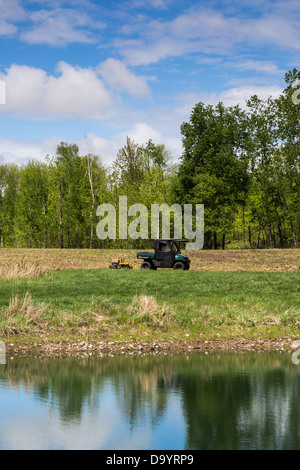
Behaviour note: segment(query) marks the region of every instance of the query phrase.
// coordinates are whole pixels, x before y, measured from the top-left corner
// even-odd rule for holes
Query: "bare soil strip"
[[[191,270],[214,271],[238,271],[277,272],[300,272],[300,249],[267,249],[265,250],[212,250],[190,251],[187,253],[191,260]],[[26,262],[36,263],[45,269],[50,270],[91,269],[97,269],[108,268],[113,258],[122,258],[134,264],[137,264],[136,254],[138,250],[128,250],[64,249],[2,249],[0,251],[0,268]]]

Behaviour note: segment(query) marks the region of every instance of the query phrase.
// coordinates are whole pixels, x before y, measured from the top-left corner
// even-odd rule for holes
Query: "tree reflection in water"
[[[59,418],[62,424],[81,423],[87,411],[100,421],[104,419],[101,407],[108,394],[113,395],[119,414],[131,434],[142,425],[153,435],[171,412],[182,416],[182,449],[299,449],[300,418],[298,410],[299,382],[299,369],[292,363],[289,355],[270,354],[266,355],[245,354],[241,355],[220,355],[184,354],[177,355],[136,356],[38,359],[34,358],[16,358],[0,369],[0,397],[2,383],[11,390],[22,388],[32,394],[36,401],[44,403],[52,409],[58,410]],[[171,436],[179,430],[170,428],[167,447],[170,448]],[[106,421],[110,411],[116,414],[116,410],[106,409]],[[164,436],[161,430],[162,444],[162,449]],[[113,429],[107,432],[117,432]]]

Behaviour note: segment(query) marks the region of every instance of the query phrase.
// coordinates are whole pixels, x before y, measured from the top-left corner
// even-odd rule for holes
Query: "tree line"
[[[80,155],[78,145],[63,142],[57,147],[55,156],[47,156],[44,161],[31,161],[21,166],[10,164],[0,165],[0,247],[59,248],[134,248],[150,245],[151,240],[101,240],[97,237],[96,228],[99,221],[96,212],[98,205],[108,203],[118,207],[119,196],[127,196],[128,206],[137,203],[143,204],[150,210],[152,204],[204,204],[205,228],[205,248],[233,248],[298,247],[300,236],[300,106],[295,85],[300,78],[300,71],[293,69],[285,75],[286,86],[279,98],[262,99],[254,94],[248,101],[244,110],[239,105],[227,107],[221,102],[214,106],[198,102],[192,110],[189,122],[183,123],[181,127],[183,153],[179,163],[175,164],[170,153],[163,144],[154,143],[150,140],[140,146],[127,136],[125,145],[121,148],[110,166],[105,166],[100,157],[92,154]]]

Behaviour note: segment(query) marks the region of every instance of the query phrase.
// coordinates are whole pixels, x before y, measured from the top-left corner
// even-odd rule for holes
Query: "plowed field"
[[[185,252],[191,258],[191,270],[216,271],[245,271],[296,272],[300,272],[300,249],[267,249],[265,250],[241,250],[193,251]],[[140,264],[136,257],[137,250],[107,250],[83,249],[0,249],[0,267],[11,265],[22,262],[36,262],[50,270],[83,269],[91,269],[108,268],[112,259],[117,258],[122,258],[136,265]]]

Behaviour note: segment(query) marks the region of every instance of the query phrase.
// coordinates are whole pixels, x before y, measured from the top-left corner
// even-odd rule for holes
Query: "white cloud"
[[[145,123],[136,123],[131,129],[120,134],[121,138],[125,138],[127,135],[137,142],[141,144],[146,142],[150,139],[158,143],[162,143],[163,139],[163,137],[161,133]]]
[[[300,31],[299,27],[300,13],[298,0],[264,2],[255,0],[248,3],[246,8],[240,8],[237,1],[233,1],[212,2],[210,7],[200,6],[196,3],[171,20],[153,19],[153,15],[149,16],[138,14],[131,19],[127,15],[123,25],[118,23],[118,31],[113,33],[117,39],[113,42],[128,64],[135,65],[155,63],[164,58],[178,56],[195,52],[227,54],[233,51],[235,47],[241,47],[260,44],[300,51]],[[0,35],[17,34],[16,23],[27,20],[20,34],[20,39],[31,44],[46,44],[52,46],[61,46],[73,43],[82,43],[87,44],[100,42],[99,33],[105,26],[103,21],[94,20],[101,10],[102,15],[106,11],[94,2],[81,0],[49,1],[31,1],[32,8],[25,11],[20,0],[0,0]],[[154,10],[164,10],[172,8],[172,0],[150,0],[146,3],[139,0],[132,0],[132,2],[121,2],[120,9],[132,8]],[[128,38],[121,38],[125,31]],[[116,15],[122,16],[122,12],[115,12]]]
[[[90,152],[99,155],[105,164],[111,164],[116,157],[118,151],[126,142],[126,135],[139,144],[145,144],[150,138],[157,144],[164,143],[175,159],[179,158],[182,152],[182,147],[180,131],[180,125],[185,121],[189,120],[193,107],[200,101],[207,105],[210,104],[215,105],[221,101],[226,106],[233,106],[240,104],[241,108],[246,108],[246,100],[256,93],[263,100],[270,96],[277,97],[281,94],[282,90],[279,86],[253,86],[249,85],[231,88],[217,93],[183,93],[175,97],[171,106],[157,106],[148,113],[147,120],[129,124],[126,130],[105,137],[89,131],[84,138],[72,139],[57,136],[47,139],[42,139],[38,141],[29,141],[0,138],[0,164],[11,162],[19,164],[25,163],[30,159],[43,159],[47,154],[54,155],[57,146],[62,140],[71,143],[76,143],[79,147],[81,155]],[[120,118],[125,120],[126,116]]]
[[[1,442],[5,443],[5,448],[11,450],[39,450],[58,449],[74,450],[113,449],[119,448],[121,441],[123,449],[142,449],[150,447],[153,437],[150,426],[148,431],[141,432],[138,426],[129,433],[120,409],[115,402],[118,398],[108,399],[109,392],[105,390],[102,394],[98,392],[97,401],[101,404],[96,407],[86,407],[84,415],[75,421],[63,419],[58,411],[59,407],[57,403],[51,404],[47,413],[47,403],[38,404],[33,411],[24,407],[17,416],[6,411],[1,418],[0,429]],[[18,397],[26,404],[28,402],[22,397]],[[28,394],[33,392],[29,390]]]
[[[55,138],[45,139],[40,141],[36,141],[16,140],[0,137],[0,164],[10,163],[14,163],[19,165],[26,164],[30,160],[43,160],[46,155],[55,155],[56,146],[62,141]]]
[[[279,75],[283,76],[284,72],[283,70],[279,69],[278,65],[271,61],[263,60],[254,60],[250,59],[248,60],[242,60],[233,62],[229,62],[225,63],[226,67],[233,67],[239,70],[244,71],[252,71],[266,74],[271,75]]]
[[[100,21],[93,21],[91,17],[82,11],[73,9],[57,8],[52,10],[42,9],[31,13],[30,18],[33,24],[30,28],[23,32],[20,36],[21,40],[33,44],[46,44],[52,46],[62,46],[71,43],[94,43],[97,41],[92,32],[93,29],[99,30],[105,27],[104,23]]]
[[[236,10],[226,15],[222,12],[213,9],[200,6],[190,8],[184,13],[179,15],[171,21],[151,20],[146,23],[144,17],[142,32],[136,24],[134,30],[137,35],[134,39],[130,38],[118,38],[114,43],[128,64],[135,65],[145,65],[157,62],[162,59],[179,56],[196,52],[222,54],[228,55],[236,50],[258,44],[271,47],[294,50],[300,50],[300,31],[299,27],[300,11],[290,4],[288,9],[275,3],[269,4],[269,8],[260,12],[260,16],[242,16]]]
[[[279,14],[272,14],[272,13],[260,18],[247,21],[240,22],[239,27],[241,39],[242,41],[250,40],[252,44],[261,44],[278,47],[282,49],[288,48],[290,50],[300,50],[300,34],[299,25],[300,15],[289,15],[287,16]]]
[[[82,140],[76,142],[83,154],[90,152],[101,156],[103,161],[109,164],[116,158],[117,153],[126,143],[126,136],[130,137],[136,144],[145,144],[150,139],[157,144],[166,143],[166,140],[162,133],[153,127],[146,123],[136,123],[132,126],[118,134],[106,138],[90,133],[87,135],[86,140]]]
[[[19,21],[24,20],[27,16],[26,12],[25,11],[21,5],[19,0],[0,0],[0,18],[3,20],[15,21]]]
[[[212,104],[216,104],[221,101],[226,106],[234,106],[239,103],[241,107],[245,107],[246,100],[250,99],[251,96],[256,95],[260,98],[264,100],[271,96],[274,98],[278,98],[282,92],[282,88],[278,86],[240,86],[242,87],[232,88],[227,90],[223,90],[222,93],[209,95],[210,103]]]
[[[181,154],[181,143],[180,136],[165,136],[158,130],[145,123],[137,123],[130,127],[126,130],[107,137],[103,137],[94,133],[90,132],[83,138],[73,139],[68,139],[64,137],[54,136],[50,138],[33,141],[6,139],[8,138],[0,137],[0,165],[6,163],[25,164],[30,160],[44,160],[46,155],[55,155],[57,145],[62,141],[78,144],[80,154],[92,153],[100,156],[103,162],[108,165],[115,159],[120,148],[125,145],[127,136],[134,140],[137,144],[145,144],[149,139],[158,144],[164,143],[176,158]]]
[[[48,75],[44,70],[23,65],[12,65],[4,74],[0,74],[0,78],[6,83],[6,106],[2,110],[14,116],[30,119],[103,119],[110,115],[112,108],[112,99],[110,93],[99,78],[94,70],[74,67],[64,62],[60,62],[57,67],[58,76]]]
[[[156,62],[167,57],[180,56],[188,53],[197,52],[209,52],[216,51],[220,54],[231,50],[232,42],[232,29],[237,21],[235,18],[227,19],[220,13],[203,7],[199,8],[194,8],[183,14],[179,15],[172,21],[151,21],[145,26],[141,36],[133,41],[130,39],[119,39],[114,43],[127,62],[133,65],[144,65]]]
[[[21,6],[19,0],[9,0],[11,1],[4,0],[0,0],[0,36],[12,36],[17,34],[18,29],[15,23],[24,20],[27,16],[25,10]]]
[[[55,75],[48,74],[45,70],[24,65],[14,64],[3,73],[0,72],[0,79],[6,84],[6,106],[1,107],[1,111],[14,117],[20,117],[25,119],[54,120],[76,119],[81,120],[114,120],[115,124],[120,121],[119,117],[125,109],[120,97],[116,92],[124,91],[136,97],[147,97],[151,93],[145,77],[137,76],[127,68],[122,62],[112,59],[108,59],[95,68],[84,68],[73,66],[61,61],[57,66]],[[127,113],[132,116],[133,110],[127,109]],[[124,122],[128,123],[128,118]],[[108,86],[104,83],[104,79]]]
[[[7,22],[0,19],[0,36],[12,36],[16,34],[17,32],[17,27]]]
[[[108,86],[114,89],[127,92],[134,96],[141,97],[147,96],[151,93],[146,80],[144,77],[138,77],[131,72],[121,61],[111,58],[109,58],[99,66],[98,70],[101,75]]]
[[[171,4],[172,4],[173,0],[149,0],[146,2],[143,0],[132,0],[126,4],[127,7],[131,9],[140,8],[149,9],[153,9],[164,10],[168,9]]]
[[[244,86],[234,87],[218,92],[206,93],[207,92],[195,93],[183,93],[177,97],[177,105],[174,106],[173,115],[180,115],[186,119],[189,119],[192,109],[197,103],[202,102],[206,105],[216,105],[220,102],[229,107],[238,105],[242,108],[246,108],[246,101],[251,98],[251,96],[255,95],[264,100],[272,96],[274,99],[279,97],[283,90],[280,86],[267,86],[245,85]]]
[[[72,43],[85,43],[83,44],[96,43],[99,39],[97,36],[98,32],[106,27],[103,21],[95,20],[91,12],[95,10],[95,5],[88,1],[76,0],[64,0],[64,2],[54,1],[39,1],[29,0],[35,9],[23,8],[20,0],[0,0],[0,36],[15,35],[19,32],[19,39],[30,44],[44,44],[52,46],[63,46]],[[23,23],[22,26],[17,27],[17,23]],[[40,8],[40,4],[45,8]],[[64,7],[60,7],[63,3]]]

